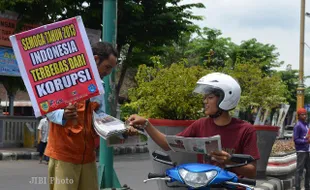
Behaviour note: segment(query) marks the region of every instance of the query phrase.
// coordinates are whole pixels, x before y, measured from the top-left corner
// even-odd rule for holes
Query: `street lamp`
[[[304,106],[304,93],[305,89],[303,75],[304,77],[304,48],[305,42],[304,38],[305,24],[305,16],[310,16],[310,14],[305,12],[305,0],[301,0],[301,4],[300,21],[300,43],[299,62],[299,80],[297,90],[297,109],[299,108],[303,108]]]

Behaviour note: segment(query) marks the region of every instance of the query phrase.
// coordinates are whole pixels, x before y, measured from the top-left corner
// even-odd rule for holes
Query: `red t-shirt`
[[[260,157],[257,145],[257,141],[256,130],[251,124],[236,118],[232,118],[231,123],[225,126],[217,126],[212,118],[201,118],[193,123],[193,124],[180,133],[179,132],[178,136],[191,137],[207,137],[217,135],[221,135],[222,150],[231,154],[247,154],[252,156],[257,161]],[[210,159],[206,155],[202,155],[198,154],[198,163],[210,163]]]

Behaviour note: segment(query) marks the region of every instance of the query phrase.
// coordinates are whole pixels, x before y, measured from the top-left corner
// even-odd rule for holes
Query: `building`
[[[29,96],[27,92],[19,91],[18,91],[15,97],[14,104],[14,115],[19,116],[34,116],[33,110]],[[3,115],[7,115],[9,111],[9,100],[7,94],[7,92],[2,84],[0,82],[0,104],[3,110]],[[1,116],[1,112],[0,114]]]

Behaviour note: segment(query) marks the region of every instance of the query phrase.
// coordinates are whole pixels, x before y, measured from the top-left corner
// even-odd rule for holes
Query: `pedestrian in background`
[[[303,175],[304,169],[306,170],[304,181],[305,183],[305,190],[310,190],[310,151],[309,142],[310,144],[309,128],[307,122],[307,111],[303,108],[297,109],[298,121],[294,128],[294,134],[293,132],[295,146],[297,157],[297,166],[295,178],[295,190],[301,190],[301,179]]]
[[[48,163],[49,158],[43,154],[47,145],[48,140],[49,126],[49,122],[46,116],[40,120],[37,130],[38,128],[38,150],[40,158],[40,162],[39,163],[41,164],[43,160],[43,156],[46,163]]]

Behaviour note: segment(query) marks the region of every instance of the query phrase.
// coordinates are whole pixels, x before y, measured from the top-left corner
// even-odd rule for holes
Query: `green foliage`
[[[180,120],[187,119],[196,119],[203,116],[202,109],[202,97],[198,95],[193,95],[193,90],[199,78],[209,73],[214,71],[227,73],[237,79],[242,89],[242,93],[241,100],[238,107],[243,111],[253,106],[262,106],[265,108],[274,108],[286,101],[285,94],[287,91],[286,85],[282,81],[280,75],[266,76],[262,70],[250,62],[243,62],[237,63],[233,69],[226,67],[212,71],[202,66],[189,66],[186,59],[178,63],[172,64],[168,67],[164,67],[157,56],[152,59],[156,67],[148,67],[145,65],[140,65],[136,76],[137,88],[129,89],[129,98],[131,101],[127,106],[137,111],[141,115],[152,118],[160,118]]]
[[[218,30],[205,27],[201,31],[199,30],[197,31],[198,35],[194,38],[191,38],[192,33],[186,32],[181,35],[178,41],[174,42],[171,46],[164,46],[164,52],[161,56],[167,65],[177,62],[182,59],[187,59],[190,65],[204,65],[204,66],[217,68],[225,66],[225,62],[228,61],[232,50],[235,44],[231,42],[230,38],[221,37],[222,33]]]
[[[120,108],[121,112],[120,118],[122,121],[126,121],[130,115],[137,113],[137,110],[130,106],[126,104],[123,104],[123,106],[122,104]]]
[[[221,71],[231,75],[232,76],[237,79],[241,87],[242,91],[241,99],[239,105],[240,110],[245,110],[251,106],[257,106],[255,107],[261,106],[265,108],[275,108],[280,104],[286,102],[285,94],[287,93],[287,89],[285,84],[281,79],[280,75],[276,74],[270,76],[266,76],[262,70],[254,64],[250,62],[240,62],[240,63],[235,64],[234,70],[228,67],[223,68]]]
[[[189,65],[203,65],[213,69],[217,69],[225,67],[229,67],[233,68],[236,64],[250,62],[260,68],[265,75],[272,75],[273,71],[272,69],[284,64],[278,60],[279,54],[276,47],[273,45],[260,43],[256,39],[252,39],[244,41],[239,45],[232,42],[230,38],[223,37],[220,30],[205,27],[198,31],[198,36],[191,38],[192,33],[184,33],[180,41],[178,41],[170,46],[165,46],[165,53],[161,57],[165,59],[170,64],[170,60],[175,63],[181,59],[188,59]]]
[[[226,62],[230,59],[230,55],[232,54],[232,51],[236,45],[232,42],[230,38],[225,38],[220,35],[222,35],[221,31],[216,29],[212,29],[205,27],[198,33],[198,37],[194,38],[190,43],[188,46],[188,50],[186,51],[186,55],[192,57],[196,57],[196,64],[204,65],[208,67],[215,68],[224,67]]]
[[[298,70],[294,70],[288,69],[284,71],[278,71],[279,75],[280,74],[282,81],[286,84],[287,90],[285,96],[287,100],[290,105],[290,110],[294,110],[294,112],[296,108],[296,104],[297,96],[296,98],[298,83]],[[305,94],[307,97],[306,93]],[[306,100],[306,96],[305,99]],[[304,102],[306,103],[306,101]]]
[[[238,61],[246,62],[250,62],[249,61],[257,66],[266,74],[271,74],[272,70],[272,68],[281,66],[284,63],[278,61],[278,58],[280,54],[276,52],[277,48],[273,45],[260,43],[255,39],[251,39],[249,40],[243,41],[239,46],[235,46],[234,51],[233,49],[233,54],[231,55],[232,63],[238,63]]]
[[[186,67],[186,62],[174,63],[169,67],[163,67],[159,64],[155,67],[148,67],[145,65],[140,65],[136,76],[137,88],[129,89],[129,97],[131,101],[128,105],[134,109],[138,110],[138,114],[152,118],[160,118],[180,120],[193,119],[199,118],[203,115],[201,111],[203,107],[201,96],[195,95],[193,93],[193,89],[195,88],[196,82],[200,78],[211,71],[200,66]]]
[[[305,102],[304,100],[305,104],[310,104],[310,87],[307,87],[305,90]]]

